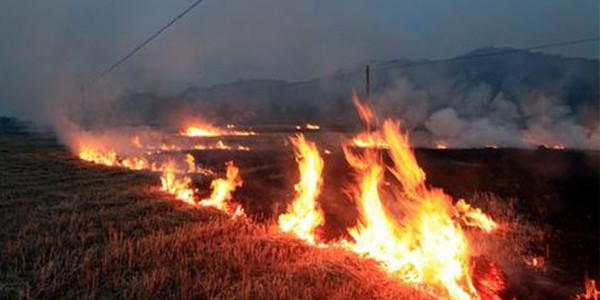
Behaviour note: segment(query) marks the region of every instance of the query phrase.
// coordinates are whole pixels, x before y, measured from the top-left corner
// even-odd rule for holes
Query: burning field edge
[[[380,271],[375,263],[363,260],[352,254],[314,248],[278,232],[273,224],[257,224],[245,219],[231,219],[225,214],[212,208],[192,209],[184,202],[175,202],[157,188],[157,177],[121,169],[92,166],[73,157],[54,140],[27,136],[0,136],[1,207],[3,215],[0,236],[3,246],[0,250],[0,299],[80,299],[84,298],[131,299],[190,299],[194,298],[247,299],[430,299],[412,288]]]
[[[514,279],[522,275],[511,274],[516,263],[532,270],[544,270],[544,259],[529,251],[532,244],[543,238],[543,232],[516,214],[511,202],[491,194],[473,195],[468,203],[426,183],[424,170],[419,166],[407,136],[402,133],[398,123],[387,119],[377,130],[372,130],[373,115],[357,102],[357,107],[366,125],[366,131],[352,140],[353,146],[342,145],[343,159],[353,171],[357,184],[346,191],[357,207],[357,223],[347,227],[347,233],[332,240],[324,239],[324,232],[331,221],[318,199],[323,192],[324,163],[319,147],[300,133],[288,139],[294,149],[299,176],[291,202],[274,216],[258,221],[247,213],[234,192],[244,185],[240,170],[234,161],[226,161],[223,171],[201,164],[187,150],[250,151],[249,147],[241,145],[232,147],[221,140],[211,146],[197,144],[197,137],[254,136],[257,132],[237,130],[232,125],[223,130],[213,127],[182,131],[177,143],[154,145],[136,135],[125,140],[133,146],[133,152],[98,148],[103,139],[87,134],[77,137],[75,150],[80,159],[73,157],[55,139],[36,136],[0,136],[2,220],[0,238],[6,246],[0,252],[0,297],[9,299],[52,298],[185,299],[197,298],[292,299],[516,299],[515,295],[527,294],[529,290],[514,286]],[[585,293],[574,295],[573,299],[594,299],[598,294],[594,281],[588,280]],[[562,298],[574,294],[572,290],[558,288]],[[513,282],[505,281],[505,274],[513,276]],[[391,185],[383,176],[396,180]],[[512,294],[503,293],[509,287]]]

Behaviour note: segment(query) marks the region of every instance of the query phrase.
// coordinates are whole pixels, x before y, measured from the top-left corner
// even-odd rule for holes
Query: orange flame
[[[577,295],[575,296],[574,300],[589,300],[593,299],[594,300],[598,300],[600,297],[600,291],[597,286],[596,281],[592,279],[585,279],[585,292]]]
[[[441,142],[436,142],[435,144],[435,148],[438,149],[448,149],[449,145],[447,142],[439,141]]]
[[[324,220],[323,213],[317,205],[316,200],[320,192],[322,183],[321,175],[324,165],[324,163],[315,144],[306,140],[301,133],[291,140],[295,150],[300,174],[300,182],[295,185],[296,193],[295,197],[287,212],[279,217],[279,228],[285,232],[291,232],[299,238],[311,244],[315,244],[315,229],[322,224]]]
[[[189,204],[195,205],[194,196],[194,191],[191,180],[188,176],[179,176],[176,172],[176,167],[173,162],[169,160],[164,168],[161,178],[161,190],[162,190],[170,194],[174,195],[176,199],[183,201]]]
[[[187,127],[181,134],[190,137],[205,137],[228,136],[245,136],[256,135],[256,132],[248,131],[234,130],[235,127],[231,124],[226,126],[227,129],[222,129],[217,127],[210,124],[195,124]]]
[[[226,212],[231,212],[230,202],[228,201],[232,199],[232,194],[238,187],[242,186],[243,182],[239,174],[239,170],[231,161],[226,163],[226,178],[218,178],[213,180],[211,184],[212,192],[210,197],[199,202],[200,205],[205,206],[213,207]],[[243,211],[239,212],[235,212],[242,215]],[[242,208],[239,206],[238,210]]]
[[[483,230],[488,233],[493,231],[498,228],[498,224],[485,214],[478,208],[474,208],[467,203],[463,199],[459,199],[459,201],[455,204],[456,210],[460,218],[466,226],[476,227]]]
[[[383,149],[388,148],[386,141],[380,136],[379,132],[374,132],[370,133],[366,132],[358,135],[352,139],[352,145],[356,147],[363,148],[379,148]]]
[[[80,158],[86,161],[109,166],[113,166],[118,164],[117,156],[115,152],[111,150],[110,151],[102,152],[91,147],[87,146],[83,146],[80,150],[79,155]]]
[[[394,165],[387,167],[403,188],[403,194],[392,194],[391,206],[401,209],[400,218],[394,217],[394,213],[383,205],[380,193],[380,187],[383,181],[385,167],[375,149],[366,149],[361,157],[345,149],[346,158],[349,163],[358,173],[358,188],[354,194],[359,206],[359,223],[348,231],[355,241],[344,244],[351,250],[380,262],[387,271],[400,277],[405,281],[421,285],[431,292],[446,298],[457,299],[479,299],[478,293],[472,283],[469,265],[468,241],[461,227],[453,218],[456,210],[452,204],[452,198],[439,189],[431,189],[425,186],[425,173],[419,166],[409,143],[408,137],[400,132],[399,125],[387,119],[383,125],[383,139],[389,147],[389,153]],[[466,220],[474,224],[482,220],[494,222],[478,210],[461,205]]]
[[[194,137],[207,137],[220,136],[222,135],[222,131],[220,129],[208,124],[205,124],[201,125],[195,125],[187,127],[183,134],[187,136]]]

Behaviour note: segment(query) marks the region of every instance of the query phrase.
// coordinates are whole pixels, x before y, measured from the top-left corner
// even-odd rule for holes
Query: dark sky
[[[397,0],[207,0],[104,81],[95,86],[93,92],[96,97],[112,98],[126,87],[163,93],[175,92],[192,85],[201,86],[247,78],[305,79],[371,59],[418,58],[442,58],[454,56],[483,46],[505,46],[522,47],[594,36],[599,32],[599,0]],[[77,86],[91,79],[190,4],[193,0],[105,0],[101,1],[69,0],[19,0],[0,3],[0,114],[35,116],[40,107],[62,105],[61,99],[77,98]],[[598,58],[598,43],[554,49],[550,52],[589,58]]]

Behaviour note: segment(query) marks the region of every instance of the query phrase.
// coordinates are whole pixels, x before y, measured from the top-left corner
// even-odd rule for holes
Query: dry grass
[[[232,220],[216,211],[191,209],[157,190],[158,179],[153,175],[95,166],[77,160],[54,140],[28,136],[5,136],[0,136],[0,299],[423,299],[410,288],[380,272],[375,264],[344,252],[309,247],[296,240],[279,234],[269,226],[242,220]]]

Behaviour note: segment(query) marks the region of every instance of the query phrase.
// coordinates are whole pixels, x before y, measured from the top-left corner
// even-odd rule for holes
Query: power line
[[[189,6],[183,11],[172,19],[153,34],[136,47],[134,48],[123,57],[97,76],[87,84],[83,85],[82,88],[83,90],[86,86],[88,87],[93,85],[100,80],[109,74],[117,68],[124,62],[134,55],[158,36],[167,29],[188,13],[202,2],[204,0],[197,0]]]

